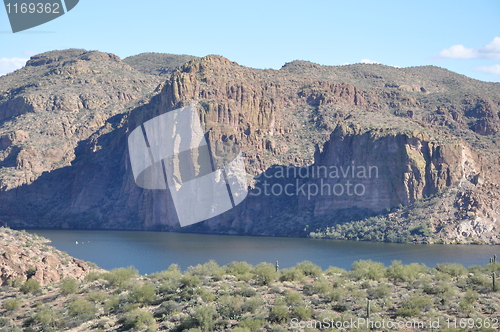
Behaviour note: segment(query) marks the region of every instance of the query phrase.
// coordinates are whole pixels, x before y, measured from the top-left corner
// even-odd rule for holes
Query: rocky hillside
[[[14,227],[33,227],[180,230],[169,191],[141,189],[135,185],[128,158],[127,134],[145,121],[170,110],[192,104],[199,105],[201,122],[211,141],[233,142],[239,145],[244,155],[251,191],[245,202],[224,214],[182,230],[205,232],[293,236],[313,236],[384,241],[422,241],[500,243],[500,234],[497,230],[500,175],[499,170],[500,84],[477,81],[436,67],[397,68],[372,64],[329,67],[303,61],[288,62],[281,70],[262,70],[247,68],[220,56],[197,57],[145,54],[122,60],[109,54],[79,50],[49,52],[33,57],[22,70],[0,78],[0,114],[4,114],[2,125],[0,221]],[[288,194],[276,194],[280,188],[289,188]],[[187,60],[191,60],[172,72],[172,68]]]
[[[26,287],[26,283],[19,287],[2,286],[0,296],[0,328],[4,331],[142,331],[229,331],[242,332],[261,331],[265,332],[342,330],[351,331],[491,331],[497,330],[500,311],[500,299],[497,285],[493,286],[492,275],[498,275],[500,268],[497,263],[465,268],[459,264],[443,263],[431,268],[415,263],[406,266],[395,260],[388,268],[381,263],[360,260],[353,263],[349,271],[334,267],[324,270],[309,261],[304,261],[291,268],[276,271],[273,264],[263,262],[254,267],[245,262],[233,262],[222,267],[213,261],[190,267],[182,273],[174,263],[167,270],[146,276],[139,275],[132,267],[115,269],[108,272],[90,273],[83,280],[67,279],[40,287]]]
[[[50,241],[34,234],[17,231],[2,227],[0,230],[0,286],[7,285],[14,286],[18,286],[28,280],[37,280],[41,285],[58,282],[64,278],[69,277],[81,280],[92,270],[101,271],[101,269],[94,269],[85,262],[69,256],[65,253],[61,252],[50,246],[45,244]]]
[[[41,174],[70,165],[75,158],[75,147],[97,130],[105,125],[106,121],[115,115],[137,106],[144,98],[152,93],[161,80],[152,78],[135,70],[114,55],[92,51],[76,50],[50,52],[34,56],[27,62],[25,67],[0,79],[0,140],[1,144],[0,159],[2,170],[0,174],[1,188],[6,191],[35,181]]]

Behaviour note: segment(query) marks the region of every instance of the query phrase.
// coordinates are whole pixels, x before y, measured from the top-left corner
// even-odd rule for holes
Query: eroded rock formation
[[[498,198],[489,194],[500,182],[498,137],[500,102],[498,84],[476,81],[436,67],[397,68],[364,64],[330,67],[299,61],[287,64],[280,70],[260,70],[243,67],[223,57],[214,55],[192,59],[167,76],[160,68],[172,68],[167,64],[139,66],[135,58],[136,70],[111,54],[76,50],[47,53],[33,57],[23,69],[0,79],[0,111],[4,120],[0,140],[2,171],[0,177],[2,187],[0,221],[16,227],[37,227],[180,230],[168,191],[144,190],[136,186],[131,172],[127,149],[127,134],[145,121],[170,110],[191,104],[198,104],[202,126],[212,141],[228,141],[238,144],[243,152],[252,194],[236,209],[192,227],[192,231],[273,235],[307,235],[309,225],[324,217],[334,224],[381,213],[397,206],[402,208],[401,217],[417,201],[446,192],[456,192],[443,209],[443,216],[431,222],[438,237],[476,239],[486,242],[500,242],[500,238],[496,231]],[[361,176],[325,177],[323,185],[346,185],[348,181],[363,186],[363,195],[294,195],[275,197],[255,194],[263,184],[256,177],[280,167],[311,168],[348,166],[376,167],[377,175]],[[303,177],[294,186],[322,184],[319,178]],[[274,183],[285,185],[298,179],[273,179]],[[60,89],[62,79],[71,84]]]

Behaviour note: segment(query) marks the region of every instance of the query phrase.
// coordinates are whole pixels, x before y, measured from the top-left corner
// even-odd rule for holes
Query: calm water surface
[[[155,232],[116,231],[50,230],[30,230],[51,240],[50,245],[80,259],[93,262],[106,269],[133,266],[143,275],[167,269],[170,264],[177,263],[183,271],[190,266],[204,263],[212,259],[221,265],[236,261],[246,261],[254,265],[263,262],[274,263],[277,259],[281,268],[290,267],[301,261],[309,260],[325,269],[334,265],[348,270],[355,260],[366,259],[382,262],[387,266],[394,260],[400,260],[406,264],[417,262],[433,267],[438,263],[447,262],[457,262],[466,266],[487,264],[494,253],[500,256],[500,246],[456,245],[422,245],[326,240],[302,238],[284,238],[194,234]]]

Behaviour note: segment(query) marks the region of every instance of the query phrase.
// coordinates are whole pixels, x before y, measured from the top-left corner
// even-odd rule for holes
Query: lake
[[[236,261],[246,261],[254,265],[262,262],[279,263],[280,268],[290,267],[301,261],[310,260],[324,269],[333,266],[349,269],[354,260],[369,259],[383,263],[387,266],[394,260],[400,260],[405,264],[416,262],[433,267],[438,263],[447,262],[461,263],[465,266],[486,264],[494,254],[500,255],[500,246],[478,245],[445,245],[431,244],[421,245],[331,240],[319,239],[213,235],[160,232],[122,231],[49,230],[29,230],[51,240],[50,245],[77,258],[95,263],[104,269],[133,266],[143,275],[167,269],[170,264],[177,263],[183,271],[191,266],[214,260],[221,265]]]

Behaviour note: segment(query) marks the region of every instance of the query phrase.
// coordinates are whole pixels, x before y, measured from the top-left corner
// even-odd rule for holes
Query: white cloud
[[[11,72],[24,66],[25,64],[29,59],[25,58],[19,58],[16,57],[12,58],[0,58],[0,75],[3,75]]]
[[[361,63],[368,64],[378,64],[380,63],[369,59],[363,59],[359,62]]]
[[[489,43],[483,47],[479,48],[479,53],[485,57],[485,58],[492,59],[500,59],[500,37],[495,37],[492,42]]]
[[[477,50],[475,50],[471,48],[464,47],[463,45],[454,45],[450,47],[450,48],[442,50],[439,54],[439,56],[443,58],[464,59],[472,59],[477,57]]]
[[[491,42],[484,46],[476,48],[469,48],[462,45],[454,45],[449,48],[443,50],[437,55],[442,58],[463,59],[500,59],[500,37],[495,37]]]
[[[496,65],[476,67],[476,70],[489,74],[500,75],[500,64],[494,64]]]

